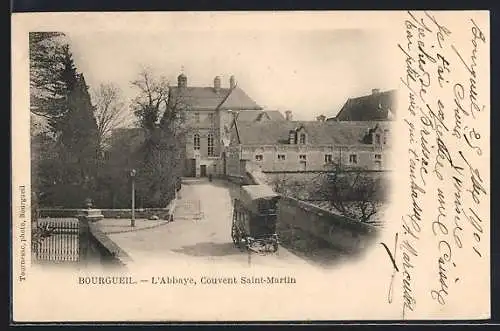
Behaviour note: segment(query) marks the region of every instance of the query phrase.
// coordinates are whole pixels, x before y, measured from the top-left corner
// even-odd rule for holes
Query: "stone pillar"
[[[78,215],[79,223],[79,231],[78,235],[79,249],[79,264],[83,265],[87,265],[88,261],[90,246],[90,231],[89,220],[86,215]]]

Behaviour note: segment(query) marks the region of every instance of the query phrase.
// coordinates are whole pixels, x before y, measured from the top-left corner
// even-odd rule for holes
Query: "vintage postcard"
[[[12,259],[13,321],[18,322],[125,322],[254,321],[473,320],[490,318],[490,31],[488,11],[396,11],[280,12],[21,13],[12,15]]]

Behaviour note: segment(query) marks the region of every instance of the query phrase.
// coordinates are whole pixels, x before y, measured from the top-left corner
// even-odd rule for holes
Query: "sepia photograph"
[[[14,128],[20,128],[12,143],[22,146],[12,164],[17,173],[13,224],[14,302],[18,315],[29,321],[128,321],[339,320],[489,317],[489,188],[489,168],[482,168],[489,159],[489,44],[488,12],[416,12],[232,13],[102,13],[17,15],[12,47],[19,60],[13,71],[20,87],[13,95]],[[76,303],[64,304],[64,294],[46,295],[54,286],[86,304],[83,312]],[[477,308],[464,311],[457,302],[476,302]],[[114,303],[123,308],[105,314],[102,308]],[[23,299],[36,288],[38,301]],[[472,283],[481,283],[475,294],[467,293]],[[209,307],[202,303],[215,296],[220,300]],[[466,265],[481,271],[473,276]],[[54,309],[36,309],[41,304]]]
[[[247,254],[265,255],[265,263],[283,263],[294,260],[325,267],[360,253],[369,246],[384,222],[382,214],[390,185],[391,124],[397,112],[396,91],[383,73],[382,61],[373,58],[371,52],[381,40],[376,34],[361,30],[334,30],[296,33],[241,32],[237,33],[181,33],[173,39],[160,35],[131,36],[123,33],[110,33],[73,35],[62,32],[30,32],[31,188],[32,199],[33,255],[36,263],[93,263],[121,265],[153,256],[169,258],[165,252],[183,255],[185,259],[218,259],[223,263],[247,263]],[[291,96],[282,84],[288,81],[302,94]],[[208,47],[199,45],[201,39]]]

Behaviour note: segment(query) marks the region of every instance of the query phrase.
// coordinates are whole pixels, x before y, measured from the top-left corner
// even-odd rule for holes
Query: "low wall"
[[[168,219],[170,215],[168,208],[149,208],[145,209],[135,209],[135,218],[142,219],[147,219],[154,215],[158,216],[161,219]],[[76,217],[82,209],[53,209],[45,208],[39,210],[39,217]],[[104,217],[105,218],[123,218],[127,219],[131,218],[131,209],[99,209]]]
[[[347,252],[355,252],[360,250],[367,246],[375,237],[378,229],[376,227],[329,212],[308,203],[288,197],[282,197],[278,205],[279,211],[278,221],[283,229],[285,227],[297,228],[319,238],[324,240],[337,249]]]
[[[94,224],[89,224],[88,239],[87,243],[85,260],[90,263],[97,262],[105,266],[109,267],[126,268],[127,264],[132,260],[125,251],[124,251]]]

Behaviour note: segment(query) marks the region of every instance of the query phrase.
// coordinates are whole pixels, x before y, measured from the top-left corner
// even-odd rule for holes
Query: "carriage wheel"
[[[273,252],[277,252],[279,248],[279,246],[277,242],[276,242],[272,244],[272,250]]]

